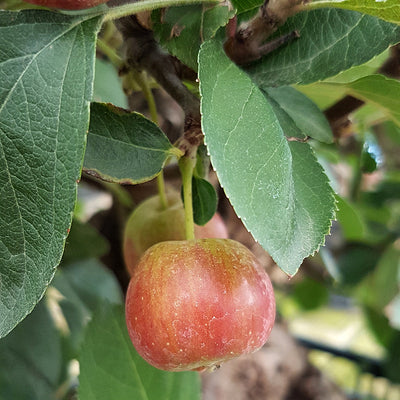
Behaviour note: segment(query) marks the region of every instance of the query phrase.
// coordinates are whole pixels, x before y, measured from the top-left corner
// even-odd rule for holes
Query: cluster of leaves
[[[162,379],[172,398],[196,398],[198,383],[194,374],[179,374],[178,378],[149,369],[141,376],[136,370],[146,369],[127,344],[119,307],[102,307],[89,326],[82,346],[83,329],[95,308],[103,303],[105,297],[115,304],[122,301],[112,277],[92,258],[101,254],[83,254],[80,260],[64,258],[64,266],[55,276],[70,229],[82,167],[89,173],[112,182],[137,184],[154,178],[177,151],[158,127],[140,114],[126,112],[112,105],[93,102],[97,98],[122,106],[123,100],[119,94],[93,96],[96,39],[107,9],[101,6],[99,11],[68,15],[44,10],[0,11],[0,293],[0,337],[8,335],[1,343],[0,398],[24,398],[23,388],[11,384],[35,362],[29,398],[46,398],[66,381],[68,362],[79,355],[81,363],[80,398],[143,398],[148,390],[153,398],[158,398],[152,379]],[[276,35],[296,30],[302,35],[300,39],[243,69],[238,68],[222,51],[224,26],[233,13],[227,6],[191,5],[169,8],[162,13],[154,11],[152,17],[155,35],[163,47],[199,73],[203,133],[208,152],[221,185],[247,228],[287,274],[294,275],[304,259],[318,250],[330,228],[338,202],[338,218],[346,240],[353,242],[341,254],[331,271],[336,278],[350,285],[360,284],[359,293],[372,322],[390,304],[389,318],[374,324],[388,346],[398,343],[399,284],[395,278],[399,254],[395,241],[399,231],[399,216],[391,208],[398,203],[398,177],[394,173],[385,177],[376,192],[362,193],[348,201],[335,196],[322,165],[339,159],[330,128],[321,110],[347,92],[363,100],[377,112],[360,114],[358,119],[365,130],[384,120],[392,121],[385,128],[398,142],[400,121],[399,109],[400,85],[398,81],[374,74],[369,67],[352,67],[366,63],[400,41],[399,7],[394,0],[369,6],[367,0],[347,0],[343,2],[314,2],[309,9],[290,18]],[[217,201],[203,182],[201,172],[197,178],[197,209]],[[246,19],[263,3],[255,0],[233,1],[239,18]],[[367,166],[370,153],[366,151],[343,161],[358,171]],[[40,335],[51,338],[53,359],[40,360]],[[116,77],[107,64],[96,63],[96,75]],[[87,275],[100,279],[95,289],[81,284]],[[9,334],[35,307],[51,283],[50,289],[31,315]],[[54,308],[64,317],[64,324],[59,325],[54,317]],[[95,363],[102,360],[102,373],[95,378]],[[111,362],[117,358],[123,367],[117,372]],[[6,368],[12,362],[20,366],[13,371]],[[36,346],[32,347],[32,337],[38,337]],[[367,296],[378,290],[381,296]],[[313,138],[309,143],[301,141],[306,137]],[[124,393],[118,393],[118,385],[124,388]],[[165,5],[181,3],[165,1]]]

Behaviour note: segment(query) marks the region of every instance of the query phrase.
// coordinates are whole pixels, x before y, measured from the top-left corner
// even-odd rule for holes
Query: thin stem
[[[115,7],[110,8],[104,18],[104,21],[114,20],[123,17],[145,11],[157,9],[166,7],[183,5],[196,4],[205,2],[210,3],[218,3],[223,0],[157,0],[142,0],[134,3],[129,3],[121,6]]]
[[[144,72],[136,74],[135,75],[135,79],[138,84],[140,87],[146,100],[149,110],[151,119],[154,123],[158,125],[158,116],[157,109],[154,97],[146,76]]]
[[[168,202],[165,189],[165,185],[163,172],[161,169],[161,171],[157,177],[157,184],[158,192],[160,199],[161,205],[164,210],[168,208]]]
[[[133,209],[135,205],[133,200],[126,190],[120,185],[120,184],[107,182],[99,180],[97,181],[110,192],[112,193],[115,198],[117,198],[120,203],[124,206],[129,209]]]
[[[147,102],[151,118],[154,123],[158,125],[158,115],[155,100],[147,79],[144,72],[142,73],[138,73],[135,77],[137,82],[142,90],[144,96]],[[168,202],[165,189],[165,184],[164,180],[163,171],[161,171],[157,177],[157,186],[161,204],[163,209],[168,209]]]
[[[108,45],[105,41],[98,37],[97,42],[97,46],[101,51],[102,53],[108,57],[111,62],[115,67],[119,68],[123,65],[123,61],[121,57],[119,57],[113,48]]]
[[[195,164],[195,160],[189,157],[183,156],[179,161],[179,165],[182,177],[183,192],[185,215],[186,239],[189,240],[195,239],[194,230],[193,208],[192,197],[192,182],[193,172]]]

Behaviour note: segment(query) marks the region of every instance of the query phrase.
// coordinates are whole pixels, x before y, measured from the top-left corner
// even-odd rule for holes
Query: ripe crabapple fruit
[[[126,319],[129,335],[136,350],[148,363],[162,370],[175,371],[212,369],[227,360],[255,351],[264,345],[271,331],[275,317],[275,299],[270,279],[253,254],[244,245],[229,239],[196,239],[190,240],[161,242],[153,246],[145,252],[135,270],[129,285],[126,298]]]

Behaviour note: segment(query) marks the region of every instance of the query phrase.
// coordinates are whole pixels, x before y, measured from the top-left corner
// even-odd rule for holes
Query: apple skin
[[[50,8],[69,10],[78,10],[90,8],[109,1],[110,0],[25,0],[26,2],[37,5]]]
[[[180,194],[174,190],[167,193],[168,208],[164,209],[161,204],[160,199],[158,195],[151,197],[144,201],[133,211],[126,224],[123,241],[123,254],[126,268],[131,276],[135,268],[144,252],[153,245],[162,241],[177,240],[183,240],[186,238],[185,225],[185,217],[183,205]],[[224,222],[220,215],[216,213],[209,222],[203,226],[195,225],[195,238],[228,238],[228,232]]]
[[[257,350],[263,346],[269,336],[275,320],[275,299],[270,279],[253,254],[244,246],[238,242],[228,239],[196,239],[194,240],[161,242],[148,249],[141,259],[129,284],[126,297],[126,319],[128,331],[133,344],[139,354],[150,364],[162,370],[175,371],[213,369],[225,361]]]

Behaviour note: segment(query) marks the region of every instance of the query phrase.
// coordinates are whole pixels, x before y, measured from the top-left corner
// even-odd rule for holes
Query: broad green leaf
[[[109,248],[109,243],[96,229],[89,224],[83,223],[76,219],[74,219],[72,224],[70,233],[67,239],[64,253],[62,259],[63,265],[84,259],[93,258],[99,258],[108,252]]]
[[[6,400],[10,399],[27,400],[53,400],[60,397],[63,391],[59,388],[64,384],[64,391],[69,390],[65,383],[67,363],[78,355],[78,350],[82,342],[84,330],[94,310],[106,299],[117,304],[122,304],[122,294],[114,275],[98,262],[91,260],[81,263],[77,263],[72,266],[58,270],[43,299],[37,305],[31,314],[6,337],[0,341],[0,398]]]
[[[93,101],[111,103],[116,106],[124,108],[127,108],[127,98],[122,88],[122,83],[114,66],[109,62],[100,59],[96,59],[95,68],[94,90]]]
[[[112,303],[118,304],[122,303],[123,298],[119,284],[112,272],[96,259],[89,260],[84,260],[70,265],[63,268],[62,271],[64,278],[68,280],[75,291],[89,309],[93,312],[96,310],[102,300],[106,300]]]
[[[296,88],[317,104],[321,109],[325,109],[334,104],[347,94],[348,90],[344,84],[336,85],[328,85],[326,81],[303,86],[297,84]],[[351,115],[355,125],[360,124],[363,130],[375,125],[387,119],[387,113],[386,116],[382,108],[377,108],[374,104],[366,104]]]
[[[203,130],[213,165],[221,183],[236,212],[257,241],[268,251],[280,267],[291,276],[296,272],[304,258],[316,251],[324,241],[324,235],[328,233],[334,213],[334,196],[327,179],[308,144],[287,141],[270,104],[248,76],[228,59],[215,39],[204,43],[200,52],[199,65]]]
[[[263,0],[233,0],[232,3],[236,8],[238,12],[239,13],[240,13],[254,9],[259,7],[263,4]]]
[[[217,209],[217,205],[218,199],[215,189],[212,184],[208,181],[204,179],[194,176],[192,180],[193,206],[193,215],[195,224],[200,225],[204,225],[212,218],[215,213]]]
[[[263,91],[263,93],[266,97],[269,104],[271,105],[273,112],[277,118],[280,126],[284,134],[288,138],[295,138],[303,140],[307,139],[306,138],[306,134],[301,131],[294,121],[274,98],[268,95],[266,91]]]
[[[365,228],[364,223],[356,208],[355,208],[347,201],[343,198],[336,194],[337,208],[336,217],[339,222],[343,232],[344,237],[348,240],[355,240],[363,238]]]
[[[390,55],[390,50],[388,49],[370,60],[364,64],[353,67],[340,73],[335,76],[326,79],[324,82],[342,83],[346,83],[354,81],[363,77],[377,73],[378,69],[383,65]]]
[[[394,337],[391,342],[387,352],[388,356],[388,359],[385,366],[386,374],[385,374],[391,382],[399,384],[400,382],[400,372],[399,374],[400,368],[400,334],[399,330],[395,330]]]
[[[398,332],[394,331],[385,315],[375,309],[368,306],[364,306],[364,313],[368,327],[380,343],[387,348],[391,349],[390,348],[393,341]],[[387,353],[390,355],[390,352]]]
[[[400,27],[370,16],[352,11],[329,8],[300,13],[289,19],[285,25],[278,31],[278,35],[295,30],[299,30],[300,38],[281,48],[259,61],[246,68],[246,70],[258,86],[264,88],[287,85],[297,83],[305,84],[325,79],[353,66],[362,64],[384,51],[391,45],[400,41]]]
[[[147,181],[155,177],[161,170],[168,157],[177,154],[178,150],[172,146],[168,139],[156,125],[142,115],[134,112],[131,113],[108,104],[92,103],[90,124],[84,163],[84,170],[92,175],[98,176],[107,181],[123,183],[139,183]]]
[[[361,155],[360,164],[361,171],[364,173],[368,173],[368,174],[372,173],[377,170],[377,164],[376,155],[370,152],[368,148],[364,148]]]
[[[326,81],[322,81],[306,85],[295,85],[294,87],[298,90],[304,94],[310,99],[321,109],[325,109],[334,104],[344,96],[346,95],[346,88],[342,85],[326,86]]]
[[[302,309],[307,310],[317,309],[327,303],[329,296],[328,290],[327,286],[321,283],[316,281],[309,278],[305,278],[295,285],[292,295],[293,299],[297,302]]]
[[[373,273],[369,278],[367,283],[368,285],[368,292],[371,294],[367,300],[370,305],[382,310],[399,292],[400,288],[397,277],[400,276],[400,250],[393,246],[389,246],[382,255]]]
[[[304,94],[317,104],[319,108],[324,109],[335,103],[337,101],[342,97],[346,95],[346,89],[343,85],[331,86],[329,87],[323,86],[327,83],[338,83],[345,84],[375,73],[388,57],[390,52],[386,50],[362,65],[356,66],[346,70],[332,77],[327,78],[323,81],[305,85],[296,85],[295,88]],[[371,114],[371,110],[368,110],[368,114]]]
[[[371,75],[349,83],[346,86],[348,90],[353,96],[372,103],[385,111],[388,117],[400,127],[400,81],[380,75]]]
[[[324,7],[333,7],[356,11],[362,13],[371,15],[390,22],[400,24],[400,4],[398,0],[386,0],[382,1],[362,0],[321,0],[310,3],[308,7],[314,9]]]
[[[380,256],[379,252],[372,247],[361,244],[354,244],[345,249],[340,256],[338,260],[338,267],[340,275],[339,280],[343,285],[356,285],[370,272],[375,268]]]
[[[148,364],[137,354],[131,342],[127,331],[123,307],[110,307],[105,303],[95,314],[87,329],[80,357],[80,376],[79,399],[84,400],[160,400],[195,400],[200,398],[200,389],[198,373],[193,372],[167,372],[156,369]]]
[[[77,181],[80,175],[89,117],[89,104],[92,94],[96,34],[100,22],[99,18],[70,17],[44,11],[28,10],[19,12],[0,12],[0,222],[0,337],[5,335],[30,312],[41,297],[52,278],[60,259],[71,222],[76,196]]]
[[[197,60],[198,54],[202,41],[209,39],[213,36],[220,27],[225,25],[232,13],[227,6],[219,5],[212,7],[201,5],[196,5],[176,7],[170,7],[162,11],[157,11],[153,13],[154,31],[157,38],[168,50],[173,55],[177,57],[184,63],[193,69],[197,71]]]
[[[310,96],[318,102],[321,96],[325,96],[324,93],[337,99],[346,94],[349,94],[366,102],[367,106],[372,105],[364,113],[362,109],[355,114],[356,119],[360,120],[364,125],[368,125],[378,118],[386,118],[390,119],[398,126],[400,126],[400,81],[386,77],[382,75],[371,75],[365,76],[357,80],[343,83],[336,83],[332,81],[326,81],[307,86],[299,87],[300,90]],[[319,105],[325,105],[320,103]]]
[[[326,118],[319,108],[308,98],[300,92],[293,88],[288,86],[266,89],[267,94],[272,97],[294,122],[304,135],[327,143],[331,143],[333,139],[331,128]]]
[[[61,334],[57,331],[44,298],[29,316],[5,338],[0,341],[0,398],[6,400],[10,399],[27,400],[50,400],[55,398],[55,393],[60,382],[62,367]]]
[[[383,125],[386,135],[390,140],[393,144],[396,147],[400,145],[400,127],[396,125],[391,121],[386,121]]]
[[[122,304],[123,298],[120,287],[113,273],[98,261],[94,259],[88,259],[61,268],[55,276],[51,286],[57,289],[60,294],[59,306],[64,318],[65,324],[63,328],[65,340],[65,349],[69,354],[70,358],[75,358],[82,343],[84,334],[84,329],[90,319],[93,312],[106,300],[115,304]]]

